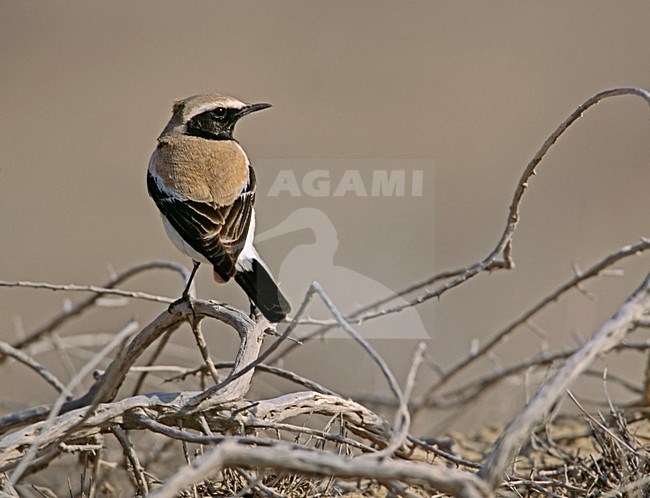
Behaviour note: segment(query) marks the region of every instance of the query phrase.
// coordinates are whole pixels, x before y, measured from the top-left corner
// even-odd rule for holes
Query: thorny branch
[[[535,315],[550,304],[556,301],[559,297],[588,279],[595,277],[605,269],[628,257],[650,249],[650,239],[643,239],[642,241],[634,245],[624,247],[619,251],[606,257],[591,267],[583,273],[576,275],[570,280],[548,295],[484,344],[475,352],[452,367],[433,385],[429,388],[423,400],[423,406],[433,401],[435,393],[461,371],[481,357],[483,357],[519,327],[525,324]]]

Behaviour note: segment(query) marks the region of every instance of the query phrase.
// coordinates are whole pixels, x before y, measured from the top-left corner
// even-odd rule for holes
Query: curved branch
[[[66,386],[60,381],[47,369],[28,355],[3,341],[0,341],[0,353],[13,358],[27,366],[33,370],[60,393],[66,391]]]
[[[25,448],[35,447],[34,457],[53,451],[52,445],[60,438],[74,431],[76,435],[84,430],[97,431],[101,422],[123,414],[128,410],[161,405],[160,399],[165,399],[170,408],[181,409],[179,402],[185,403],[198,393],[178,393],[170,399],[165,395],[138,396],[114,403],[109,403],[114,399],[130,368],[146,349],[163,333],[195,313],[197,317],[211,317],[226,323],[238,332],[241,342],[233,370],[241,368],[242,364],[247,364],[259,354],[264,334],[265,322],[255,323],[242,312],[233,308],[203,301],[192,301],[193,308],[187,303],[181,303],[174,308],[173,313],[166,311],[143,329],[130,343],[127,348],[114,359],[107,369],[83,396],[63,403],[20,412],[0,419],[0,432],[30,421],[30,427],[10,434],[0,440],[0,468],[9,469],[15,466],[25,468],[30,460],[24,457]],[[213,395],[214,403],[233,401],[242,397],[249,389],[253,371]],[[43,419],[50,413],[50,420],[36,422]]]
[[[466,498],[490,497],[490,492],[483,481],[473,474],[460,470],[416,462],[406,462],[388,459],[374,460],[348,457],[296,448],[281,441],[265,447],[252,447],[230,440],[226,440],[190,465],[186,465],[165,481],[164,485],[150,493],[152,498],[173,498],[179,491],[212,475],[218,470],[227,466],[252,467],[263,467],[299,473],[352,478],[368,478],[382,481],[393,480],[431,486],[438,491]]]

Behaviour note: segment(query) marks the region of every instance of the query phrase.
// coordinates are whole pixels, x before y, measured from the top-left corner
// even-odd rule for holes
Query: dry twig
[[[620,342],[636,320],[650,310],[650,273],[640,286],[628,299],[609,321],[596,331],[590,339],[547,381],[539,389],[535,396],[508,426],[490,453],[480,474],[495,488],[502,478],[507,467],[536,426],[543,418],[581,372],[585,371],[596,356],[606,352]]]

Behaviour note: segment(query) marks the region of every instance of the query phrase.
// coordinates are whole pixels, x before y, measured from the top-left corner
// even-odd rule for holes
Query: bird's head
[[[240,118],[252,112],[268,108],[272,104],[264,103],[248,104],[231,97],[215,94],[202,94],[174,102],[172,117],[161,136],[173,134],[182,134],[200,137],[213,140],[232,140],[235,125]]]

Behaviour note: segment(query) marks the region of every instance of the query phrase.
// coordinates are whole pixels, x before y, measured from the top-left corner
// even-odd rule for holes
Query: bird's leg
[[[193,268],[190,274],[188,281],[180,299],[175,301],[169,305],[168,310],[171,313],[173,313],[173,308],[177,305],[186,302],[189,304],[191,310],[195,320],[196,320],[196,316],[194,308],[190,294],[190,290],[192,282],[197,271],[201,263],[193,259]]]
[[[260,311],[259,310],[256,306],[252,299],[249,298],[250,309],[250,313],[249,316],[252,320],[257,321],[257,320],[261,315]]]
[[[193,260],[193,268],[192,270],[186,286],[182,294],[182,299],[190,301],[190,296],[189,294],[192,282],[195,275],[201,263],[197,261]]]

